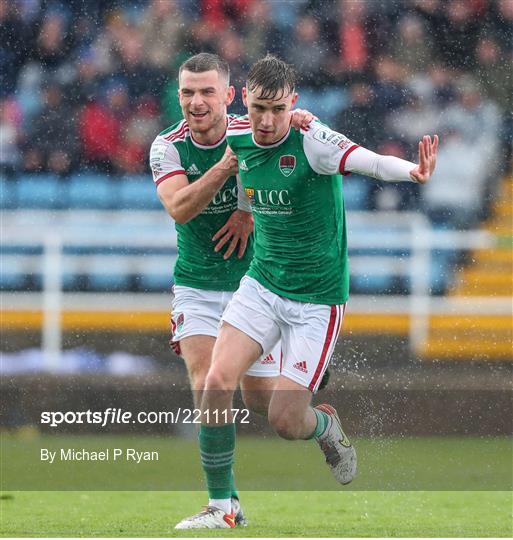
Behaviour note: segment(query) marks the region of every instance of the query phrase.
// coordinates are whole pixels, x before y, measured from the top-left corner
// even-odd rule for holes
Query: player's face
[[[234,99],[234,88],[228,85],[226,80],[215,70],[198,73],[183,70],[180,75],[179,82],[179,99],[184,117],[187,121],[192,132],[204,133],[216,128],[220,124],[226,128],[227,107]]]
[[[261,93],[257,87],[253,92],[243,87],[243,100],[248,109],[248,113],[251,126],[256,142],[263,144],[272,144],[280,140],[288,131],[290,124],[291,114],[290,112],[297,99],[297,95],[293,92],[286,92],[275,99],[262,99],[258,97]]]

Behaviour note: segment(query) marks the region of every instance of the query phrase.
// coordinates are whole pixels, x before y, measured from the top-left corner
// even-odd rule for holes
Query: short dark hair
[[[296,74],[294,68],[290,65],[273,55],[267,54],[265,57],[257,61],[250,69],[247,79],[247,89],[252,92],[259,88],[260,92],[259,99],[279,99],[288,94],[294,91],[296,82]]]
[[[179,75],[185,70],[195,73],[202,73],[208,71],[215,70],[226,79],[229,84],[230,74],[229,66],[227,62],[217,55],[203,52],[191,57],[182,63],[179,69]]]

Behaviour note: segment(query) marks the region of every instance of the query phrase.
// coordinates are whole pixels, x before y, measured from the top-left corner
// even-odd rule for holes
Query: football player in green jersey
[[[174,271],[174,292],[172,322],[172,342],[174,350],[183,357],[187,367],[196,406],[200,404],[205,378],[210,365],[212,351],[222,313],[247,270],[253,254],[253,221],[250,207],[243,192],[238,192],[236,176],[238,170],[236,156],[226,147],[226,133],[229,117],[226,110],[234,98],[234,88],[229,83],[229,67],[220,57],[203,52],[185,61],[179,72],[179,100],[185,119],[156,136],[150,152],[150,163],[158,195],[166,209],[176,223],[178,255]],[[240,380],[246,405],[253,410],[266,412],[272,389],[279,374],[280,346],[278,342],[268,351],[264,351]],[[236,524],[245,523],[231,475],[231,500],[233,519]],[[299,110],[294,112],[294,123],[297,128],[308,123],[314,117],[309,113]]]
[[[224,313],[204,391],[202,404],[203,416],[200,432],[200,451],[211,497],[217,500],[209,509],[182,521],[179,528],[226,528],[229,503],[229,473],[235,445],[235,424],[221,421],[211,412],[230,410],[234,391],[241,376],[263,352],[280,339],[283,357],[279,378],[269,405],[268,420],[280,437],[287,439],[316,439],[334,476],[342,485],[351,482],[356,473],[356,452],[342,429],[336,410],[330,405],[311,406],[312,395],[317,389],[333,353],[344,314],[349,281],[345,219],[341,175],[353,171],[384,180],[426,182],[435,168],[438,139],[426,136],[419,142],[419,165],[391,156],[381,156],[361,147],[316,120],[299,132],[290,129],[290,111],[296,100],[294,72],[290,66],[273,56],[267,56],[251,68],[243,96],[249,115],[231,122],[228,131],[228,143],[238,158],[240,175],[243,187],[251,202],[255,225],[255,249],[250,267]]]

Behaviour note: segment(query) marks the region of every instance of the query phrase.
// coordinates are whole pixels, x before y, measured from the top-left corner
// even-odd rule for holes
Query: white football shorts
[[[171,346],[176,353],[180,354],[179,341],[184,338],[199,335],[205,335],[217,338],[222,314],[233,296],[234,292],[204,290],[195,288],[174,285],[173,289],[174,297],[172,304],[171,331]],[[272,377],[280,375],[281,344],[277,341],[268,349],[263,349],[264,353],[250,368],[245,374],[260,377]]]
[[[281,338],[282,359],[281,364],[281,374],[315,393],[327,368],[334,350],[341,327],[346,305],[330,305],[303,303],[280,296],[272,292],[251,277],[245,276],[241,281],[240,287],[234,294],[221,319],[237,328],[259,343],[264,351],[271,350]]]

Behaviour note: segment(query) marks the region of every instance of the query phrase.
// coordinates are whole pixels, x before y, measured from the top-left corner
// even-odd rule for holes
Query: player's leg
[[[281,437],[288,439],[315,439],[319,444],[334,475],[339,482],[345,484],[350,482],[356,473],[356,453],[342,429],[339,418],[334,408],[328,405],[311,408],[311,397],[317,390],[333,353],[344,314],[344,306],[335,306],[304,304],[281,298],[280,303],[282,319],[280,323],[282,339],[283,360],[282,373],[269,407],[269,421]]]
[[[312,392],[299,383],[293,381],[282,375],[277,382],[274,392],[269,405],[268,416],[269,423],[280,437],[285,439],[292,440],[306,439],[310,438],[316,427],[316,416],[311,406]]]
[[[206,379],[201,408],[203,412],[199,436],[201,460],[206,477],[209,496],[208,506],[201,512],[183,520],[175,526],[179,529],[212,528],[231,528],[235,526],[235,510],[231,496],[231,475],[235,445],[235,425],[232,421],[231,411],[233,395],[244,373],[256,360],[261,354],[262,350],[260,345],[241,331],[227,323],[223,323],[214,347],[212,364]]]
[[[186,366],[189,378],[190,385],[193,395],[194,407],[198,409],[201,405],[202,393],[205,386],[206,377],[211,363],[212,353],[215,342],[215,338],[211,336],[201,335],[195,335],[184,338],[180,340],[180,352]]]
[[[262,415],[267,415],[269,404],[280,374],[281,358],[281,344],[279,340],[269,353],[264,352],[248,370],[242,379],[240,385],[243,401],[246,407],[252,411]]]
[[[254,412],[263,416],[268,415],[268,410],[272,395],[276,387],[277,381],[277,377],[263,377],[248,375],[244,375],[240,384],[243,402],[246,408]]]
[[[221,317],[231,294],[217,291],[207,291],[186,287],[175,286],[174,290],[171,345],[176,354],[183,358],[188,374],[195,408],[200,408],[206,377],[211,364],[212,353],[216,338]],[[237,525],[245,525],[245,520],[243,512],[239,502],[239,497],[232,470],[231,475],[231,494],[233,501],[233,505],[237,507],[236,518]]]
[[[233,526],[233,510],[230,499],[229,478],[235,445],[235,425],[231,420],[230,412],[234,392],[240,382],[243,375],[264,351],[270,350],[277,343],[279,336],[279,329],[272,316],[272,310],[260,296],[253,280],[244,278],[239,289],[223,314],[223,322],[214,348],[212,362],[206,381],[202,404],[202,424],[200,428],[200,447],[202,463],[209,491],[209,505],[206,510],[179,523],[177,528],[224,528]]]

